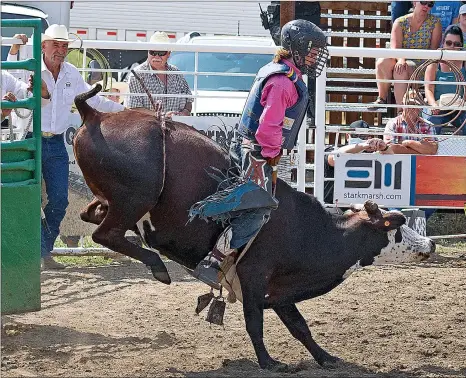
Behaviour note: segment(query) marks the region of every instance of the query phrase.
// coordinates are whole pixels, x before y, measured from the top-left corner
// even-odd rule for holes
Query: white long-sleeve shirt
[[[33,95],[28,90],[28,85],[23,81],[17,78],[8,72],[3,70],[2,71],[2,80],[1,95],[2,99],[7,92],[11,92],[15,95],[17,99],[25,99]],[[41,107],[46,105],[50,103],[50,100],[48,99],[41,98]]]
[[[57,81],[55,81],[52,74],[47,68],[42,60],[42,65],[41,76],[44,81],[51,96],[51,100],[49,104],[42,106],[41,129],[44,132],[51,132],[55,134],[60,134],[65,132],[69,128],[68,118],[76,95],[89,91],[91,86],[85,82],[78,70],[72,65],[66,62],[62,63]],[[88,104],[97,110],[104,112],[116,112],[124,110],[124,106],[108,99],[102,96],[97,95],[87,100]],[[13,61],[17,60],[17,55],[9,55],[7,61]]]
[[[18,99],[22,99],[26,97],[27,90],[27,86],[24,82],[17,79],[7,71],[1,70],[1,77],[2,78],[1,85],[2,83],[1,90],[1,95],[2,99],[7,92],[13,93]]]

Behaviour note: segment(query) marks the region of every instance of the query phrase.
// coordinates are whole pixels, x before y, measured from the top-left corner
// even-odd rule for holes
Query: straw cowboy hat
[[[112,89],[117,89],[120,93],[121,94],[125,94],[129,93],[129,86],[127,82],[119,82],[112,77],[112,78],[107,79],[107,83],[105,87],[105,91],[110,92],[112,92]],[[103,87],[104,87],[103,80],[100,81],[94,84],[96,85],[99,84]],[[125,96],[120,96],[120,103],[123,103]]]
[[[71,39],[70,40],[67,28],[64,25],[52,24],[45,31],[42,35],[42,41],[54,40],[58,41],[69,42],[75,41]]]
[[[170,43],[172,42],[167,33],[158,31],[159,32],[156,32],[151,36],[150,41],[152,43]]]

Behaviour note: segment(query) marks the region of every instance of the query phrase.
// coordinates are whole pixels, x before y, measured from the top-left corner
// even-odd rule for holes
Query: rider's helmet
[[[316,77],[320,75],[327,61],[329,53],[328,52],[326,38],[322,30],[310,21],[298,19],[289,22],[283,26],[281,33],[281,43],[283,48],[289,51],[292,55],[293,60],[296,66],[300,69],[302,73],[311,76]],[[312,55],[308,56],[311,51]]]

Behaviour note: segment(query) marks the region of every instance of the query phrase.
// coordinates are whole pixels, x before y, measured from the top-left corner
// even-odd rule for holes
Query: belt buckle
[[[51,132],[42,132],[42,137],[46,138],[50,138],[54,136],[55,134]]]

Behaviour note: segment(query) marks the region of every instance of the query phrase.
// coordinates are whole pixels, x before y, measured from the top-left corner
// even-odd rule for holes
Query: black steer
[[[97,198],[81,213],[82,219],[99,225],[93,236],[94,240],[113,250],[137,259],[150,267],[154,276],[162,282],[170,283],[170,279],[163,263],[155,252],[128,242],[124,236],[127,230],[139,231],[146,245],[192,270],[212,249],[222,229],[219,225],[198,220],[187,224],[188,211],[192,205],[215,191],[218,184],[205,173],[211,165],[223,170],[229,167],[229,157],[216,143],[187,125],[167,120],[165,128],[154,115],[128,109],[120,113],[102,114],[89,107],[84,101],[97,93],[98,88],[75,98],[75,102],[84,122],[74,138],[74,148],[76,159],[87,183]],[[280,180],[277,187],[277,195],[280,205],[237,266],[237,272],[241,285],[245,322],[261,368],[273,368],[282,365],[268,354],[263,341],[263,310],[270,307],[274,310],[295,338],[302,342],[319,364],[331,363],[337,360],[317,345],[295,303],[327,293],[342,282],[355,267],[379,263],[420,261],[435,249],[433,241],[417,234],[404,225],[405,217],[398,211],[381,212],[375,203],[369,201],[361,211],[350,211],[342,216],[331,216],[313,196],[298,192]]]

